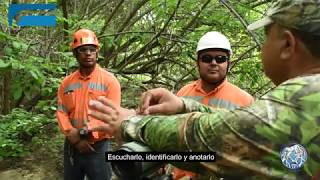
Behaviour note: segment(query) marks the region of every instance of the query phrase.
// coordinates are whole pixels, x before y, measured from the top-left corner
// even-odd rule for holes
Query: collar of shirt
[[[228,81],[227,82],[227,78],[225,78],[225,80],[217,87],[211,91],[207,93],[202,89],[202,85],[203,81],[201,79],[197,80],[197,82],[195,84],[196,91],[198,91],[205,95],[209,95],[215,93],[225,86],[226,85]]]
[[[92,75],[93,77],[95,73],[96,74],[98,70],[98,68],[99,68],[101,67],[97,64],[96,63],[95,68],[91,74],[87,76],[82,76],[79,69],[77,72],[77,74],[78,78],[84,80],[91,79]]]

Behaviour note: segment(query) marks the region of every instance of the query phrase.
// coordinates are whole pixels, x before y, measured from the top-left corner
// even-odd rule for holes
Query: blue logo
[[[292,170],[297,170],[303,167],[303,166],[307,159],[307,152],[305,148],[301,145],[300,144],[292,143],[293,144],[284,145],[280,152],[280,155],[282,163],[288,168]]]
[[[8,16],[8,20],[9,26],[12,26],[12,23],[15,16],[19,14],[18,13],[24,10],[55,10],[56,8],[56,4],[10,4],[9,9]],[[17,21],[17,25],[22,26],[55,26],[56,24],[56,16],[42,16],[38,15],[36,16],[23,16],[19,17],[19,21]]]

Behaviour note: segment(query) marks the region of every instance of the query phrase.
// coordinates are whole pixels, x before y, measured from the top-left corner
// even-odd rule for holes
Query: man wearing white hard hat
[[[197,67],[200,75],[200,79],[194,82],[189,83],[178,91],[177,95],[194,99],[201,103],[208,105],[214,108],[234,109],[240,107],[247,106],[253,102],[253,97],[243,90],[227,81],[226,75],[227,77],[228,70],[230,63],[230,59],[232,54],[232,50],[229,41],[223,34],[213,31],[215,32],[208,32],[200,38],[196,49],[197,53]]]
[[[200,78],[199,80],[192,82],[183,87],[178,91],[177,96],[179,96],[193,99],[203,104],[208,105],[213,108],[221,108],[231,110],[241,107],[250,105],[253,101],[253,97],[249,94],[235,85],[227,81],[227,75],[230,63],[230,58],[232,54],[231,46],[228,39],[224,35],[219,32],[213,31],[215,32],[208,32],[200,38],[197,47],[197,67],[199,72]],[[173,173],[173,179],[179,179],[183,177],[194,177],[196,174],[174,168]]]

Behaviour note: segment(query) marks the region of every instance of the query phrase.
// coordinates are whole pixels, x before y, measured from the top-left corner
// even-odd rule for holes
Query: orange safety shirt
[[[250,105],[254,100],[252,96],[243,90],[236,86],[230,83],[226,80],[216,88],[207,94],[201,87],[202,81],[201,79],[198,80],[193,82],[185,86],[178,91],[177,96],[190,98],[195,100],[203,104],[216,108],[222,108],[230,110],[236,109],[236,108]]]
[[[208,93],[203,90],[201,86],[203,81],[200,79],[185,86],[178,91],[177,96],[190,98],[195,100],[203,104],[209,105],[214,108],[222,108],[232,110],[241,107],[250,105],[254,100],[252,96],[243,90],[236,86],[230,83],[226,80],[215,89]],[[186,176],[189,177],[196,177],[196,173],[191,172],[187,171],[174,167],[172,171],[173,173],[173,179],[176,180]]]
[[[102,123],[102,122],[88,115],[88,104],[89,100],[96,100],[100,96],[104,96],[111,100],[115,105],[120,106],[121,98],[121,88],[119,83],[115,76],[102,68],[98,65],[96,65],[95,69],[89,76],[85,77],[82,76],[79,70],[78,70],[64,78],[59,88],[58,93],[58,108],[56,114],[61,131],[66,135],[67,135],[72,127],[79,129],[86,125],[89,128],[96,126]],[[111,135],[103,132],[92,132],[92,134],[88,141],[92,143],[100,140],[111,137]]]

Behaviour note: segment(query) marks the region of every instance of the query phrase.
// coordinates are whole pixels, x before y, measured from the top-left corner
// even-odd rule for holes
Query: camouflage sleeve
[[[210,113],[214,111],[210,108],[210,107],[200,103],[194,100],[188,98],[180,97],[184,103],[185,109],[184,107],[184,112],[182,113],[197,112],[205,112]]]
[[[126,125],[123,129],[125,139],[139,141],[145,143],[152,149],[156,151],[187,151],[192,152],[203,151],[201,152],[213,151],[217,153],[217,161],[210,163],[200,163],[202,169],[213,174],[223,177],[233,176],[238,177],[255,177],[257,176],[265,178],[295,179],[299,176],[308,177],[320,170],[319,155],[316,155],[320,148],[317,144],[320,140],[320,131],[310,128],[316,125],[314,119],[316,115],[318,119],[320,114],[315,112],[306,113],[307,108],[311,108],[312,104],[318,107],[318,103],[312,102],[308,93],[317,93],[320,100],[320,93],[316,90],[312,90],[306,91],[306,82],[300,82],[290,83],[279,86],[249,107],[237,109],[232,111],[219,109],[213,112],[205,106],[189,100],[183,100],[187,111],[202,111],[170,116],[154,116],[136,117],[127,121]],[[296,173],[289,171],[281,162],[279,153],[283,145],[291,142],[296,142],[305,146],[309,154],[308,160],[302,172]]]

